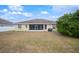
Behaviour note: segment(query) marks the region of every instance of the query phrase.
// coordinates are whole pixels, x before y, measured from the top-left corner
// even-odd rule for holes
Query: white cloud
[[[0,11],[1,12],[8,12],[8,9],[3,9],[1,10]]]
[[[9,14],[11,14],[16,15],[14,14],[19,15],[20,15],[28,17],[31,17],[32,15],[32,13],[28,12],[24,12],[23,7],[24,6],[18,5],[8,5],[9,11],[10,11]]]
[[[32,15],[32,13],[26,12],[22,13],[22,14],[27,17],[31,17]]]
[[[8,5],[9,10],[14,11],[23,11],[23,6],[19,5]]]
[[[59,16],[50,16],[53,18],[57,18],[61,16]]]
[[[3,9],[4,12],[7,12],[9,10],[7,9]]]
[[[22,14],[22,13],[18,11],[19,12],[14,11],[9,13],[12,14]]]
[[[48,14],[48,12],[46,11],[41,11],[41,14]]]
[[[59,16],[53,16],[51,15],[47,17],[48,19],[53,20],[57,20],[57,18],[61,17]]]
[[[60,13],[60,14],[69,13],[74,11],[78,9],[79,9],[79,6],[71,5],[56,5],[52,6],[52,8],[53,12]]]

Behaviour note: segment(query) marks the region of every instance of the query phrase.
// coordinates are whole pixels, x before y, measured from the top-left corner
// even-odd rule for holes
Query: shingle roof
[[[7,20],[0,18],[0,24],[4,24],[5,25],[9,24],[13,24],[13,23]]]
[[[56,24],[56,22],[55,21],[51,21],[44,19],[34,19],[30,20],[21,22],[18,22],[18,24]]]

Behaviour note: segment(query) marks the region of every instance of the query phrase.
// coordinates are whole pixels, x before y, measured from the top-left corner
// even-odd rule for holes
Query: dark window
[[[18,24],[18,28],[21,28],[21,24]]]
[[[45,25],[45,29],[47,29],[47,25]]]
[[[26,27],[27,29],[27,24]]]
[[[56,26],[55,25],[55,24],[52,25],[53,27],[54,30]]]

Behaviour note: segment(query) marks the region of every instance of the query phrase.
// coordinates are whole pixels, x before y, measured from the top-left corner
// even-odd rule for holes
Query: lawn
[[[71,52],[75,53],[73,52],[79,52],[79,39],[78,38],[74,38],[61,35],[59,33],[53,32],[14,32],[10,31],[12,32],[1,32],[0,35],[0,52],[4,52],[9,53],[10,52],[11,54],[11,52],[15,53],[16,51],[16,53],[20,52],[27,53],[25,52],[30,53],[34,53],[35,51],[35,53],[39,52],[43,53],[47,53],[50,52],[48,53],[59,52],[64,53],[64,52],[68,53]]]

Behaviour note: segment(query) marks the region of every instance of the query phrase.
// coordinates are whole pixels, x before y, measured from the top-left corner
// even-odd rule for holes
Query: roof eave
[[[57,24],[55,23],[16,23],[19,24]]]

